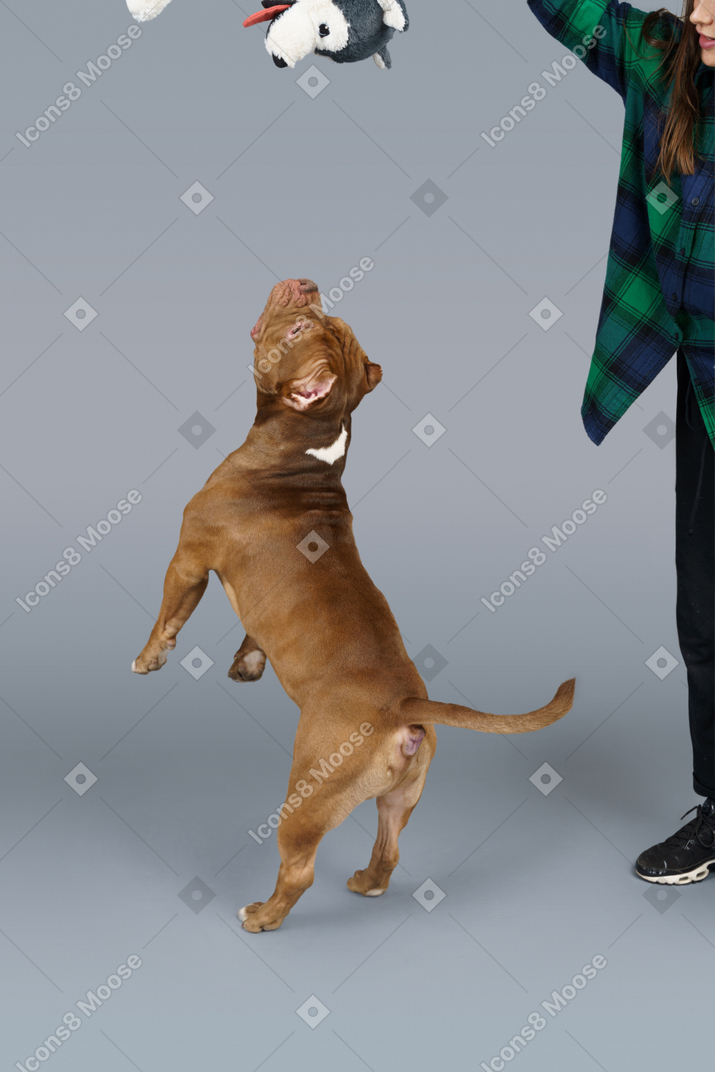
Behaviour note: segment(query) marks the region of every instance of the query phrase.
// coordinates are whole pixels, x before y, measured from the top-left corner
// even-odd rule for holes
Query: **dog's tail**
[[[474,710],[461,705],[414,698],[402,700],[399,710],[400,722],[408,725],[441,724],[491,733],[509,734],[531,732],[547,726],[562,718],[572,707],[576,679],[570,679],[560,685],[553,699],[543,707],[525,714],[501,716]]]

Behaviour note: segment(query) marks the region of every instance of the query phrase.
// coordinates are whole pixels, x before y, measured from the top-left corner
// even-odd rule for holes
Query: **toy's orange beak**
[[[243,23],[245,28],[267,21],[272,21],[277,15],[286,10],[292,5],[289,4],[280,4],[258,12],[248,17]]]

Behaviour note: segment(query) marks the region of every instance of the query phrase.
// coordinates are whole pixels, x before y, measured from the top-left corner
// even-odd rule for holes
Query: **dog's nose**
[[[275,54],[272,54],[272,58],[275,65],[280,68],[284,68],[288,66],[287,62],[280,57]]]
[[[285,307],[291,304],[298,307],[309,305],[312,299],[310,296],[318,292],[318,287],[312,280],[305,278],[291,278],[276,284],[273,288],[268,299],[268,307],[278,306]]]
[[[292,301],[293,303],[301,306],[308,303],[307,295],[317,292],[318,288],[312,280],[306,278],[286,279],[282,285],[283,292],[278,300],[287,301]]]

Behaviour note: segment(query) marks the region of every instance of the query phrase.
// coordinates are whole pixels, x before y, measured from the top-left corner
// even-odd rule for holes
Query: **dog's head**
[[[289,279],[274,285],[263,312],[251,332],[254,343],[254,374],[257,382],[259,407],[279,406],[310,415],[342,415],[352,412],[366,394],[376,387],[383,375],[380,366],[368,360],[350,327],[339,318],[326,315],[323,311],[317,286],[308,279]]]

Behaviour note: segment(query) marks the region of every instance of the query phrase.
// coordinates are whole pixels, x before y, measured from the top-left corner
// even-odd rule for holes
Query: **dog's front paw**
[[[165,649],[155,654],[148,654],[144,651],[133,661],[131,669],[135,673],[144,675],[150,672],[159,670],[167,663],[168,653]]]
[[[255,902],[240,909],[238,913],[238,917],[242,922],[243,929],[253,933],[257,933],[263,930],[273,930],[280,927],[285,917],[282,917],[276,920],[265,910],[265,903],[261,902]]]
[[[228,673],[229,679],[246,682],[259,680],[263,674],[266,662],[266,654],[260,650],[255,650],[245,653],[239,650],[236,654],[234,661]]]

